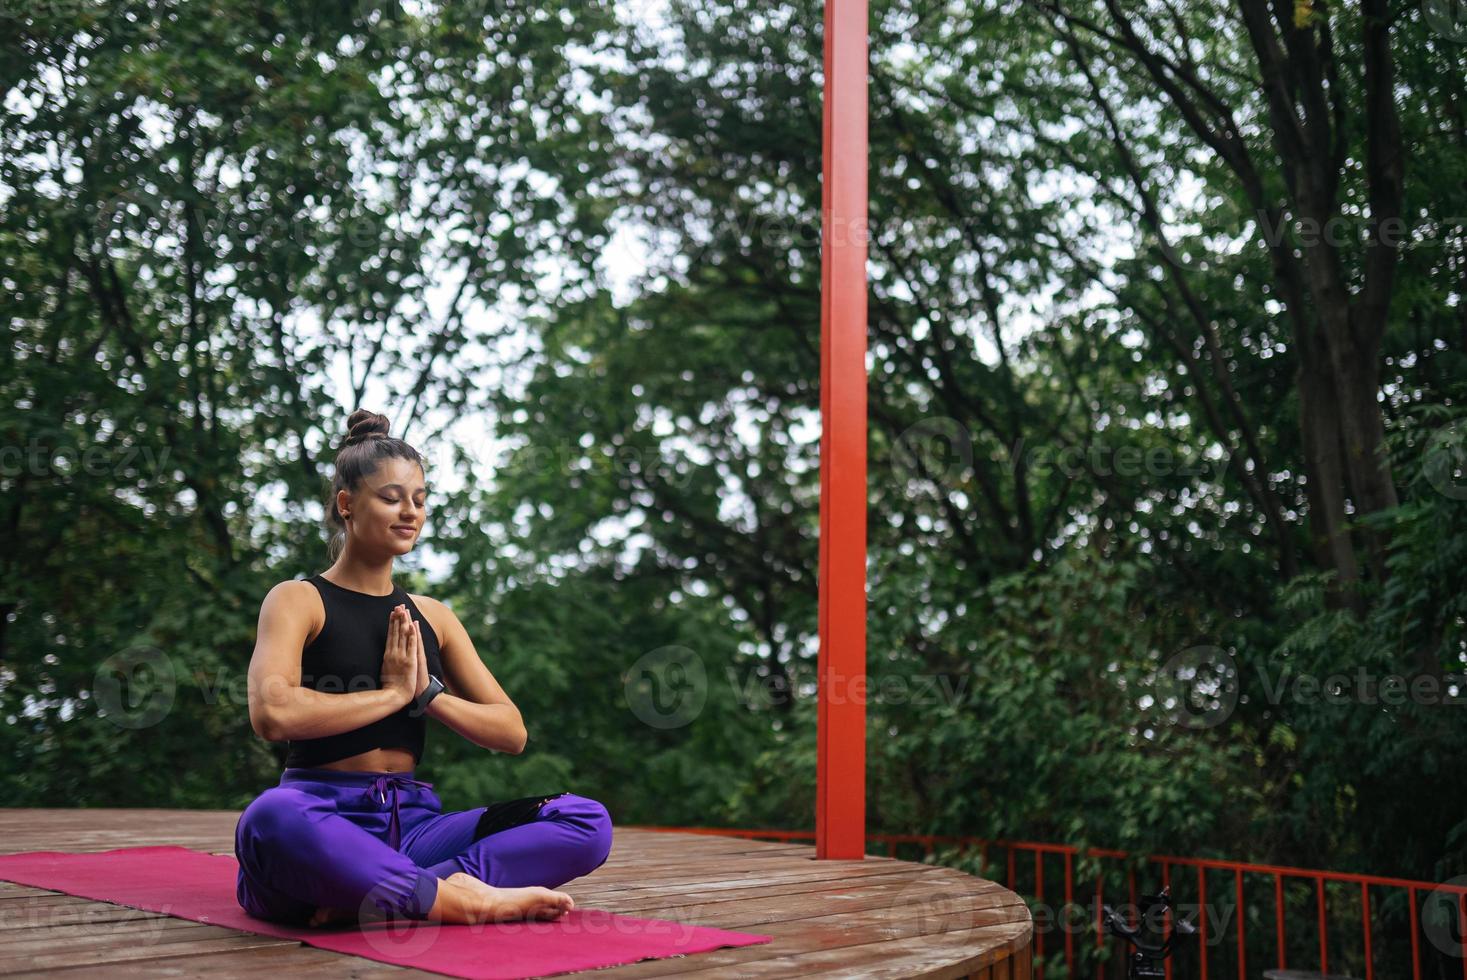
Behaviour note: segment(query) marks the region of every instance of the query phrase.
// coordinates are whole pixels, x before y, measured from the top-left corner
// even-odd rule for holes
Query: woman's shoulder
[[[267,593],[262,603],[262,610],[275,609],[291,612],[297,611],[312,614],[323,608],[321,597],[316,587],[308,579],[290,579],[277,582]]]
[[[262,624],[269,617],[279,622],[295,622],[305,627],[308,645],[321,634],[325,624],[325,605],[319,591],[308,579],[291,579],[277,582],[269,591],[262,602],[261,615]]]
[[[266,600],[296,601],[318,594],[318,590],[307,578],[289,579],[279,581],[270,588],[265,597]]]

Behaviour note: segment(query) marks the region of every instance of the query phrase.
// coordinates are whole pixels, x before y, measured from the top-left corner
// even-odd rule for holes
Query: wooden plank
[[[563,887],[581,906],[623,914],[774,935],[773,943],[656,960],[595,971],[610,978],[644,976],[786,976],[825,975],[975,977],[981,980],[1031,980],[1027,945],[1032,927],[1021,899],[999,886],[952,869],[872,855],[858,860],[818,861],[810,844],[617,828],[612,854],[600,869]],[[98,972],[124,977],[312,976],[383,980],[434,975],[280,940],[11,883],[0,883],[0,975],[89,977]],[[83,851],[170,843],[231,857],[238,813],[220,811],[114,810],[0,811],[0,852],[43,850]]]
[[[618,978],[696,975],[710,977],[720,970],[731,976],[800,976],[834,968],[850,974],[856,966],[863,976],[868,965],[902,956],[913,950],[931,951],[925,962],[908,961],[902,968],[902,976],[926,976],[924,969],[943,964],[962,967],[956,977],[982,966],[985,955],[988,962],[1010,954],[1013,945],[1027,941],[1031,926],[1024,905],[968,914],[980,925],[972,925],[967,915],[956,922],[934,919],[905,925],[880,918],[864,929],[847,925],[840,912],[820,920],[771,924],[759,930],[776,936],[771,943],[631,964],[608,972]],[[1023,921],[1015,921],[1022,908]]]
[[[115,936],[61,938],[53,935],[37,946],[26,943],[15,943],[9,935],[0,949],[0,975],[28,971],[86,965],[95,970],[110,963],[191,955],[198,952],[244,949],[263,946],[298,945],[292,941],[271,938],[203,924],[184,922],[185,928],[165,930],[162,942],[121,941]]]
[[[30,897],[40,895],[52,895],[61,894],[51,890],[22,885],[12,882],[0,882],[0,900],[19,897]]]
[[[238,930],[163,915],[146,921],[135,919],[100,924],[78,923],[47,925],[15,931],[5,936],[5,943],[0,955],[7,959],[50,952],[58,948],[71,950],[96,949],[117,946],[137,947],[158,946],[195,939],[216,938],[239,935]],[[276,943],[290,940],[272,939]]]
[[[1027,908],[1019,897],[1000,890],[1001,894],[980,893],[962,897],[943,896],[935,903],[925,907],[888,899],[874,909],[859,913],[843,908],[824,910],[825,914],[769,921],[752,906],[756,921],[700,922],[725,928],[744,929],[775,935],[773,943],[699,954],[682,963],[680,958],[648,962],[616,969],[617,976],[659,976],[681,974],[694,968],[693,961],[712,967],[736,966],[742,970],[755,961],[804,955],[810,951],[868,944],[873,941],[892,941],[900,945],[926,945],[926,936],[964,934],[978,936],[982,929],[994,925],[1021,926],[1027,933],[1030,921]],[[881,955],[890,955],[892,947],[881,949]],[[983,949],[982,943],[974,940],[974,949]],[[905,897],[920,899],[920,894]]]
[[[607,860],[600,870],[610,875],[623,874],[660,867],[681,869],[695,864],[716,863],[730,867],[758,868],[768,864],[809,864],[817,862],[813,854],[766,855],[735,852],[710,852],[700,849],[668,850],[664,852],[641,852],[633,842],[628,850],[623,839],[617,839]],[[853,865],[888,863],[890,859],[879,861],[842,863]]]
[[[110,977],[115,964],[140,960],[153,961],[227,950],[241,950],[279,944],[280,940],[269,940],[265,937],[236,933],[230,937],[214,938],[150,947],[116,947],[109,949],[76,951],[65,949],[16,960],[0,956],[0,977],[22,972],[46,971],[83,966],[94,976],[101,972]]]
[[[92,902],[84,899],[75,899],[71,905],[40,905],[22,908],[10,906],[0,907],[0,935],[20,930],[74,924],[96,924],[144,919],[165,919],[176,918],[162,913],[151,912],[112,904]]]
[[[882,879],[864,886],[855,885],[818,892],[805,892],[767,898],[752,894],[737,902],[716,902],[687,906],[663,906],[633,910],[607,909],[618,913],[668,919],[723,928],[763,931],[760,924],[827,914],[834,908],[845,914],[884,908],[893,916],[908,916],[914,914],[933,914],[946,907],[963,908],[975,904],[984,908],[1022,901],[1009,893],[964,896],[949,894],[927,897],[931,893],[914,878],[889,882]]]
[[[587,895],[587,904],[624,914],[651,914],[657,912],[669,912],[683,908],[702,908],[724,902],[773,899],[789,895],[842,895],[844,883],[859,882],[870,885],[890,884],[895,881],[910,882],[920,873],[907,871],[894,871],[883,875],[794,880],[784,884],[751,886],[717,891],[693,888],[671,892],[659,891],[656,885],[648,885],[642,895]],[[579,902],[582,889],[572,887],[571,893]]]
[[[747,887],[758,885],[774,885],[796,881],[840,880],[854,878],[908,873],[907,869],[920,866],[893,864],[854,866],[841,862],[828,862],[839,867],[822,867],[827,862],[813,862],[808,865],[789,866],[761,865],[759,869],[726,868],[721,870],[695,868],[687,872],[671,871],[619,880],[614,878],[587,877],[584,887],[595,893],[611,897],[618,892],[632,894],[652,888],[673,891],[683,886],[698,886],[710,890]]]
[[[22,914],[29,910],[67,907],[87,904],[93,900],[82,897],[56,892],[51,892],[39,895],[0,899],[0,916],[7,914]]]
[[[955,937],[943,935],[921,937],[920,943],[909,937],[897,940],[849,945],[738,964],[738,975],[745,977],[793,977],[858,975],[863,978],[961,977],[987,966],[1000,957],[1009,955],[1012,944],[1027,940],[1028,926],[1005,924]],[[717,969],[692,969],[678,975],[705,979],[713,976]]]
[[[192,953],[181,957],[108,963],[105,968],[107,980],[154,980],[158,978],[225,978],[271,976],[293,980],[298,977],[325,978],[350,977],[354,980],[415,980],[442,979],[440,974],[399,967],[302,945]],[[60,969],[30,971],[7,975],[5,980],[94,980],[99,969],[91,964]]]

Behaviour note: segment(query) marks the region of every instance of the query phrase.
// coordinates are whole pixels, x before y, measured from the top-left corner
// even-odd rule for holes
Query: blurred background
[[[244,687],[260,602],[272,584],[328,567],[323,517],[332,457],[352,408],[378,410],[429,459],[430,525],[397,580],[451,604],[528,724],[523,755],[489,753],[437,729],[420,770],[453,809],[563,786],[605,802],[618,824],[811,829],[815,812],[822,6],[812,2],[278,2],[274,0],[5,0],[0,5],[0,293],[8,336],[0,382],[0,799],[5,805],[240,808],[277,779],[284,751],[251,732]],[[1032,0],[871,2],[868,829],[873,833],[961,835],[1269,863],[1437,881],[1467,873],[1467,475],[1467,7],[1456,0]],[[974,849],[928,858],[1001,877]]]

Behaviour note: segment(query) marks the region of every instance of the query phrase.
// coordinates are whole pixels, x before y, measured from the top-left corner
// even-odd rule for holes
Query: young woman
[[[421,456],[406,442],[390,437],[387,418],[360,409],[348,418],[348,434],[338,454],[329,509],[334,565],[309,579],[280,582],[264,598],[248,680],[250,723],[264,739],[290,743],[282,779],[249,804],[236,826],[237,898],[246,912],[263,919],[311,926],[380,916],[456,923],[557,918],[574,906],[571,896],[551,889],[600,867],[610,852],[613,826],[600,802],[570,793],[539,795],[446,814],[430,784],[414,779],[430,717],[484,748],[519,754],[528,738],[520,713],[480,659],[464,628],[449,607],[425,596],[409,595],[392,581],[393,561],[413,549],[425,521],[427,488]]]

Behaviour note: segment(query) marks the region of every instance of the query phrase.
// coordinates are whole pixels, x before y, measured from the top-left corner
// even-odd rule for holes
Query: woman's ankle
[[[426,917],[428,920],[449,923],[461,923],[466,921],[466,917],[477,897],[461,885],[456,884],[445,878],[439,878],[436,897]]]

